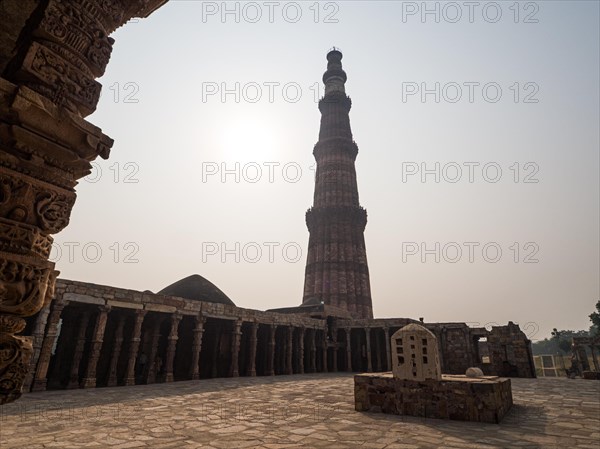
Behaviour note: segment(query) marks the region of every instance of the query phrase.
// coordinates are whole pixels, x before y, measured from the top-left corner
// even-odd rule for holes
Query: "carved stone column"
[[[128,358],[128,363],[125,378],[125,386],[135,385],[135,369],[141,338],[141,331],[144,318],[146,314],[146,310],[135,310],[135,319],[131,337]],[[148,363],[150,363],[149,359]]]
[[[32,347],[33,351],[28,372],[24,381],[23,390],[24,392],[29,390],[33,381],[36,366],[39,356],[44,337],[44,333],[50,311],[50,304],[47,304],[39,313],[37,317],[36,317],[34,329],[32,333]]]
[[[595,349],[595,345],[591,344],[590,343],[590,347],[592,359],[593,364],[596,372],[600,372],[600,366],[598,361],[597,356]]]
[[[304,374],[305,370],[304,365],[304,346],[305,328],[301,326],[299,334],[299,348],[298,353],[299,361],[298,359],[299,365],[299,372],[300,374]]]
[[[286,351],[285,372],[289,375],[293,374],[293,364],[292,360],[293,354],[293,327],[287,325],[287,332]]]
[[[86,337],[90,314],[90,310],[86,310],[81,313],[81,315],[79,319],[77,340],[71,361],[70,376],[67,388],[72,389],[80,387],[79,376],[81,361],[85,347]]]
[[[381,362],[381,350],[379,334],[378,330],[376,328],[375,333],[375,362],[376,372],[380,372],[382,371]]]
[[[271,324],[269,328],[269,338],[268,342],[267,365],[266,375],[270,375],[270,376],[274,375],[275,346],[275,342],[276,326],[275,324]]]
[[[327,329],[325,328],[322,333],[323,333],[323,337],[321,342],[322,350],[322,352],[323,372],[327,373],[328,371],[328,350],[327,333]]]
[[[215,331],[215,336],[210,368],[211,370],[211,377],[214,378],[218,377],[219,371],[219,362],[221,358],[221,347],[222,331],[223,330],[219,329]]]
[[[109,366],[109,375],[107,385],[109,387],[117,385],[118,381],[117,373],[118,361],[121,353],[123,341],[123,331],[125,320],[125,315],[120,315],[118,319],[117,325],[114,336],[114,344]]]
[[[392,370],[391,355],[390,340],[389,329],[386,325],[386,327],[384,327],[384,334],[386,353],[386,368],[387,372]]]
[[[247,372],[249,376],[253,377],[256,376],[256,363],[257,343],[257,339],[258,323],[254,322],[251,323],[249,340],[250,340],[250,346],[248,358]]]
[[[332,342],[333,346],[332,355],[332,372],[336,372],[338,371],[337,366],[338,353],[337,338],[337,329],[338,328],[334,327],[332,333]]]
[[[191,377],[194,381],[200,378],[199,373],[199,366],[200,354],[202,346],[202,340],[204,331],[204,327],[205,319],[200,313],[195,319],[195,327],[193,330],[192,359],[191,370]]]
[[[96,127],[83,119],[96,109],[101,87],[95,78],[102,76],[111,54],[113,41],[108,35],[132,17],[146,17],[166,0],[101,1],[93,0],[73,2],[47,0],[43,2],[23,2],[20,20],[3,16],[3,48],[0,55],[0,196],[0,326],[0,404],[13,401],[20,396],[32,353],[31,338],[15,336],[25,328],[24,318],[35,314],[53,298],[46,292],[53,289],[55,281],[54,263],[48,261],[53,235],[67,227],[76,196],[74,189],[78,180],[90,173],[92,161],[98,156],[107,158],[113,142]]]
[[[242,320],[237,320],[234,324],[232,335],[231,348],[231,358],[230,377],[239,377],[239,355],[241,335]]]
[[[146,384],[156,383],[157,372],[159,368],[157,365],[157,361],[161,357],[157,357],[158,349],[158,345],[161,336],[160,329],[163,319],[164,318],[156,317],[152,330],[150,348],[150,353],[147,362]]]
[[[372,362],[371,351],[370,330],[372,330],[368,327],[365,328],[366,340],[366,352],[367,358],[368,372],[372,372],[373,371]]]
[[[173,374],[174,366],[174,362],[176,349],[176,345],[178,340],[178,329],[182,316],[178,314],[173,314],[171,317],[171,325],[170,332],[168,337],[168,341],[165,365],[165,382],[173,382],[174,378]]]
[[[310,343],[311,343],[310,352],[310,367],[311,373],[315,373],[317,371],[316,366],[316,329],[312,329]]]
[[[351,372],[352,372],[352,358],[351,337],[351,329],[349,328],[345,328],[346,340],[346,371]]]
[[[101,306],[98,314],[96,320],[92,338],[88,362],[82,383],[82,388],[94,388],[96,385],[96,376],[97,366],[101,351],[104,339],[104,335],[109,311],[110,311],[110,306]]]
[[[60,320],[62,312],[66,304],[63,302],[56,301],[52,305],[50,314],[48,318],[47,330],[42,344],[34,378],[32,387],[32,391],[42,391],[46,390],[47,380],[47,374],[52,354],[52,349],[58,333],[58,324]]]

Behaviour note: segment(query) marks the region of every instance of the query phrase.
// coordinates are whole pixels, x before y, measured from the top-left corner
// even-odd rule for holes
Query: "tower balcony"
[[[349,222],[359,227],[360,231],[364,231],[367,221],[367,210],[360,206],[327,206],[325,207],[313,207],[307,210],[306,215],[306,223],[310,233],[320,225],[343,222]]]

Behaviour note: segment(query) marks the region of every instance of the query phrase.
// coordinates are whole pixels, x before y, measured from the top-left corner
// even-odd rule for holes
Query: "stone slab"
[[[90,304],[101,305],[105,305],[106,303],[104,299],[82,294],[68,292],[64,294],[63,298],[65,301],[85,303]]]
[[[107,300],[107,305],[114,307],[133,309],[143,309],[143,304],[126,302],[113,300]]]
[[[174,313],[177,311],[177,307],[173,306],[164,305],[158,304],[145,304],[145,309],[149,311],[159,312],[170,313]]]

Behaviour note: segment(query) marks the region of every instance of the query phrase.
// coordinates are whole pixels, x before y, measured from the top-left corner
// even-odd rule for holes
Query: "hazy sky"
[[[240,307],[264,309],[297,305],[301,303],[308,233],[303,215],[312,204],[314,184],[313,146],[317,142],[320,116],[317,105],[328,51],[333,45],[342,49],[347,92],[354,102],[349,116],[359,152],[356,164],[361,203],[369,213],[365,234],[375,317],[424,317],[426,321],[460,321],[482,325],[517,321],[534,340],[548,335],[552,327],[586,329],[599,294],[599,2],[480,2],[471,8],[463,3],[429,3],[424,17],[421,2],[286,2],[226,3],[229,14],[223,15],[223,3],[172,0],[147,19],[128,24],[113,34],[116,41],[98,108],[88,119],[116,141],[109,161],[99,161],[91,177],[81,182],[70,226],[57,237],[53,257],[64,278],[153,292],[195,272],[214,282]]]

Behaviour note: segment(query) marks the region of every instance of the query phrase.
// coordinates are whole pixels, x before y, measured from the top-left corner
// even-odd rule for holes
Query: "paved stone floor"
[[[346,374],[321,374],[268,377],[202,380],[143,386],[30,393],[17,402],[0,407],[0,448],[203,448],[376,448],[380,449],[421,448],[489,448],[600,449],[600,382],[563,379],[512,379],[515,405],[500,425],[426,419],[354,412],[353,400],[353,377]]]

